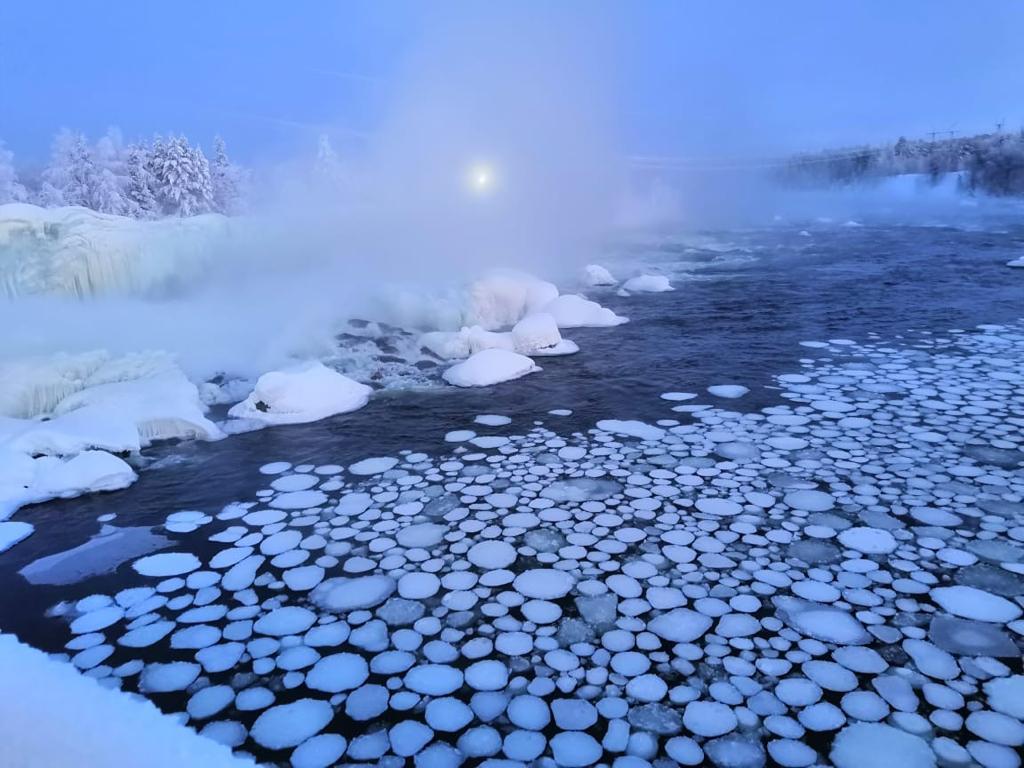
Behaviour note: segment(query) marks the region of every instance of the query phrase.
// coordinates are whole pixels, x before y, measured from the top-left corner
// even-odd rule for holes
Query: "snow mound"
[[[313,422],[333,415],[354,411],[366,405],[373,390],[328,368],[317,360],[279,371],[268,372],[259,378],[252,393],[243,401],[232,407],[228,414],[233,417],[259,420],[268,424],[292,424]]]
[[[472,387],[487,386],[516,379],[541,370],[529,357],[503,349],[487,349],[473,355],[465,361],[457,364],[445,371],[443,375],[444,380],[450,384],[461,387]]]
[[[582,280],[583,284],[591,287],[602,286],[611,286],[616,285],[618,281],[614,277],[606,268],[600,265],[591,264],[584,267],[582,271]]]
[[[160,711],[149,701],[105,688],[94,680],[77,672],[73,666],[59,662],[5,634],[0,636],[0,676],[7,690],[19,694],[0,698],[0,741],[3,745],[3,763],[6,768],[29,768],[64,765],[80,768],[127,768],[139,765],[139,756],[144,755],[148,768],[175,768],[186,765],[208,768],[252,766],[252,761],[232,756],[229,748],[196,733]]]
[[[672,291],[675,290],[670,283],[668,278],[662,275],[643,274],[632,278],[623,283],[622,290],[633,293],[640,292],[647,292],[652,293]]]
[[[198,277],[208,266],[229,233],[229,219],[218,214],[147,221],[100,213],[79,207],[42,208],[26,204],[8,204],[0,206],[0,294],[12,298],[29,295],[51,294],[87,297],[104,294],[137,295],[159,290]]]
[[[617,315],[611,310],[602,306],[579,295],[568,294],[560,296],[549,303],[544,307],[543,311],[553,316],[559,328],[594,327],[608,327],[615,326],[628,322],[628,319]]]

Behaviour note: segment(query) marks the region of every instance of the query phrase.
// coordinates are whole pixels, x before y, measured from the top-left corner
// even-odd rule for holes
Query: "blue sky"
[[[541,67],[578,66],[578,88],[599,91],[613,119],[616,143],[623,153],[683,156],[746,154],[872,141],[951,128],[963,133],[991,129],[997,120],[1019,128],[1024,122],[1024,4],[1010,0],[918,0],[838,2],[673,1],[516,3],[514,12],[496,3],[354,2],[204,2],[181,0],[169,4],[119,0],[68,2],[6,0],[0,4],[0,136],[24,163],[44,160],[52,135],[63,125],[97,136],[117,124],[128,139],[179,131],[207,145],[220,132],[235,154],[250,164],[274,160],[314,147],[316,134],[327,130],[340,146],[356,146],[377,130],[418,66],[435,52],[457,51],[478,35],[529,51],[533,32],[553,34],[565,43],[565,59],[545,46]],[[488,68],[491,50],[477,45],[471,60],[452,59],[454,66]]]

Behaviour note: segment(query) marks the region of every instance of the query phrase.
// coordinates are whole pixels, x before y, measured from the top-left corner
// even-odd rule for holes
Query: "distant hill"
[[[994,133],[935,140],[912,140],[901,136],[894,144],[856,147],[793,155],[780,167],[779,174],[785,182],[796,185],[851,184],[878,178],[904,174],[928,174],[937,182],[946,174],[961,172],[964,191],[1000,196],[1024,196],[1024,130],[1018,133]]]

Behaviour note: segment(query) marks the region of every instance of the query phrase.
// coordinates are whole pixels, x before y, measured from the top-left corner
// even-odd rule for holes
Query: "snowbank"
[[[449,384],[461,387],[482,387],[516,379],[541,370],[529,357],[503,349],[487,349],[473,355],[468,359],[453,366],[444,372],[443,377]]]
[[[615,326],[628,322],[628,318],[617,316],[613,311],[583,297],[579,295],[570,294],[560,296],[545,306],[543,311],[553,316],[559,328],[594,327],[608,327]]]
[[[29,295],[52,294],[82,297],[104,294],[138,295],[186,281],[202,274],[229,233],[229,219],[217,214],[146,221],[100,213],[81,207],[42,208],[26,204],[0,205],[0,296],[11,298]]]
[[[0,638],[0,749],[5,768],[38,768],[42,766],[74,766],[78,768],[134,768],[142,763],[149,768],[179,768],[183,766],[202,766],[208,768],[252,766],[253,762],[232,756],[227,747],[197,734],[143,699],[105,688],[91,678],[81,675],[69,664],[61,663],[18,641],[11,635],[3,634]]]
[[[328,368],[317,360],[279,371],[268,372],[259,378],[253,391],[247,398],[230,409],[229,415],[238,418],[256,419],[268,424],[292,424],[313,422],[333,415],[353,411],[365,406],[373,390]]]
[[[629,292],[649,292],[651,293],[673,291],[674,289],[667,277],[661,275],[643,274],[629,279],[622,285],[622,290]]]
[[[105,451],[87,450],[68,458],[53,456],[34,456],[0,445],[0,520],[6,519],[20,507],[56,498],[68,498],[91,492],[117,490],[130,486],[137,478],[135,472],[124,460]]]
[[[94,491],[119,489],[131,484],[137,477],[129,465],[113,453],[134,453],[156,440],[185,438],[220,439],[224,433],[205,416],[198,390],[165,354],[149,354],[112,358],[103,351],[74,356],[63,355],[44,360],[30,360],[0,365],[0,520],[22,506],[60,497],[68,497]]]
[[[582,271],[582,281],[584,285],[593,287],[602,286],[612,286],[617,284],[618,282],[610,272],[602,265],[591,264],[584,267]]]

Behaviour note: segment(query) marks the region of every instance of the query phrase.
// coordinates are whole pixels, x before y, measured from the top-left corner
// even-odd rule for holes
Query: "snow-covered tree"
[[[147,219],[157,217],[161,211],[154,192],[156,181],[151,169],[151,155],[149,149],[143,145],[136,144],[129,147],[126,153],[125,168],[127,180],[125,186],[124,195],[126,206],[126,214],[134,217]]]
[[[313,169],[314,184],[324,189],[336,189],[340,186],[342,179],[342,169],[340,161],[331,144],[327,134],[320,134],[318,142],[318,150]]]
[[[240,168],[232,164],[227,154],[225,143],[219,135],[214,138],[214,157],[210,167],[211,180],[213,196],[214,210],[225,215],[230,215],[238,212],[241,207],[241,187],[243,179],[243,174]]]
[[[97,142],[94,152],[94,161],[97,168],[97,182],[94,198],[94,208],[99,211],[121,215],[131,215],[131,206],[126,197],[128,182],[126,152],[120,130],[112,126],[105,135]]]
[[[49,164],[42,174],[42,185],[39,195],[40,204],[51,206],[76,205],[95,208],[99,184],[99,174],[84,135],[63,129],[54,140]]]
[[[0,139],[0,204],[25,201],[28,197],[26,188],[19,182],[17,174],[13,164],[13,153],[5,148],[4,142]]]
[[[155,194],[164,213],[185,217],[213,211],[213,195],[209,165],[201,149],[191,147],[185,137],[170,137],[167,143],[157,140],[154,144],[150,166],[155,180]]]

